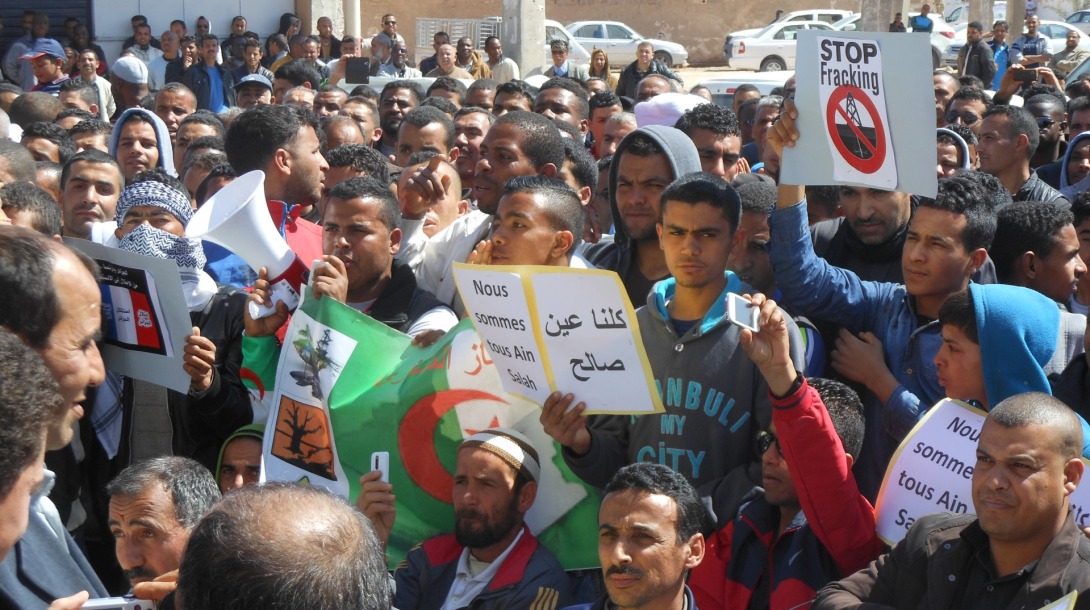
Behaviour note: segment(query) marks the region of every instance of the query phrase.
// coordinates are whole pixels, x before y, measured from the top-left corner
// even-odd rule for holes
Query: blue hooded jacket
[[[1044,368],[1055,352],[1060,329],[1060,310],[1052,300],[1037,291],[1022,287],[999,284],[985,285],[971,284],[969,290],[973,304],[981,356],[981,363],[988,403],[990,407],[1014,395],[1030,392],[1052,393]],[[1090,458],[1090,425],[1080,416],[1083,432],[1083,455]]]

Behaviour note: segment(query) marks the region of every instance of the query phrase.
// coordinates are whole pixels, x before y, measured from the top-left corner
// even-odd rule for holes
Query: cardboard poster
[[[538,266],[510,266],[498,267],[458,264],[453,269],[461,298],[499,371],[506,391],[541,404],[554,391],[570,393],[589,407],[586,413],[643,414],[664,412],[640,335],[636,315],[617,274],[609,271]]]
[[[801,138],[794,147],[785,148],[781,179],[788,184],[846,184],[900,191],[931,197],[937,193],[937,179],[935,174],[936,150],[933,132],[936,121],[928,37],[890,33],[801,30],[798,34],[796,106],[799,113],[797,124]]]
[[[178,268],[174,261],[141,255],[80,239],[65,239],[65,243],[90,256],[99,265],[104,323],[103,337],[99,345],[106,368],[117,373],[185,393],[189,390],[191,379],[183,369],[182,358],[185,338],[191,333],[192,325],[184,297]]]

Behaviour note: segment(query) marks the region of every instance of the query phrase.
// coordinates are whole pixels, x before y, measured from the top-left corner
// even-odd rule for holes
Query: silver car
[[[573,38],[589,50],[598,47],[608,54],[610,62],[615,65],[626,65],[636,60],[637,48],[642,41],[651,43],[654,50],[654,58],[668,66],[683,66],[687,63],[688,52],[682,45],[664,40],[647,38],[623,23],[614,21],[579,21],[568,24],[566,28]]]

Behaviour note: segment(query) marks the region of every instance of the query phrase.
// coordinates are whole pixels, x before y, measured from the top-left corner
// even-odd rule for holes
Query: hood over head
[[[674,180],[686,174],[701,171],[700,159],[696,148],[691,139],[683,132],[673,127],[653,125],[639,128],[628,134],[620,143],[614,155],[609,172],[610,204],[615,230],[615,241],[622,243],[629,239],[621,221],[616,199],[616,190],[620,160],[639,133],[649,137],[657,143],[670,163]]]
[[[132,108],[123,112],[117,121],[110,136],[109,143],[109,154],[116,159],[118,144],[122,126],[135,115],[141,115],[149,119],[155,130],[159,155],[157,167],[171,176],[178,177],[174,165],[173,150],[168,129],[164,122],[152,112],[142,108]]]
[[[1060,326],[1060,311],[1056,303],[1042,294],[1029,288],[999,284],[982,285],[973,283],[968,287],[973,304],[980,349],[982,369],[989,407],[1011,396],[1027,392],[1052,393],[1044,368],[1055,352]]]

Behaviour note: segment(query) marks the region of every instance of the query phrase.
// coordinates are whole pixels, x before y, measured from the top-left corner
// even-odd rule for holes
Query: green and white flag
[[[426,350],[411,346],[409,338],[330,298],[314,299],[308,291],[289,326],[281,351],[275,337],[244,338],[244,377],[258,413],[268,414],[263,471],[266,480],[288,480],[320,485],[352,499],[359,494],[359,478],[368,471],[372,452],[384,451],[390,454],[390,479],[397,497],[397,520],[387,549],[393,566],[416,544],[436,534],[453,531],[452,488],[457,449],[462,441],[479,430],[500,426],[516,429],[530,437],[541,458],[542,472],[536,503],[525,518],[532,532],[556,555],[567,570],[599,566],[596,550],[598,493],[568,470],[560,453],[560,446],[545,434],[539,422],[540,406],[504,392],[497,370],[469,320],[464,320]]]

